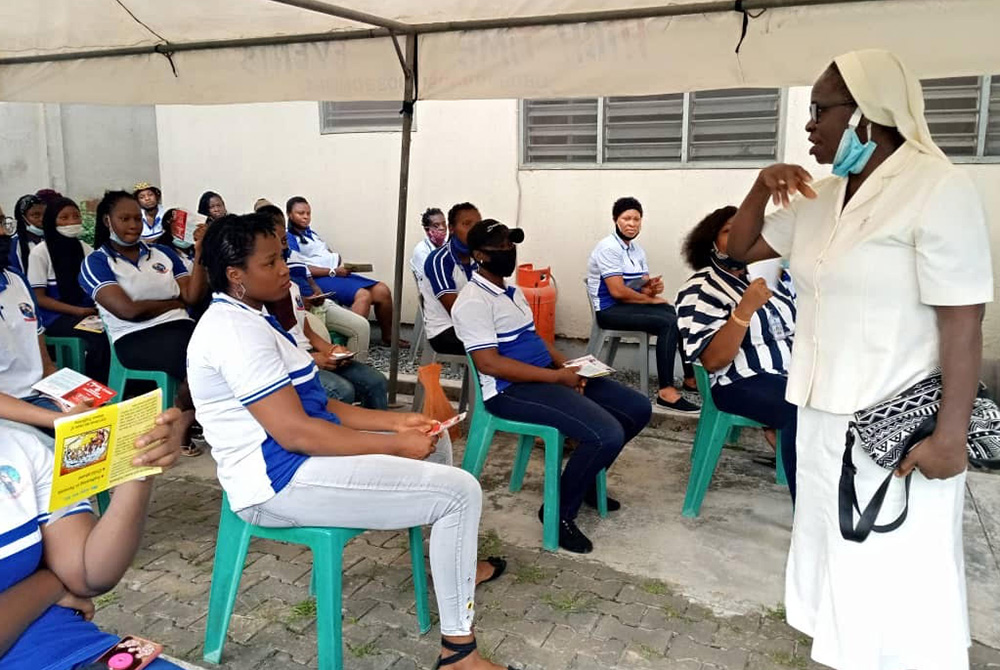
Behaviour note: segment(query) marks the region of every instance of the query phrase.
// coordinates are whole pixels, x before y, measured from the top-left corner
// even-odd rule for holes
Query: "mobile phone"
[[[106,668],[110,670],[140,670],[148,665],[163,652],[162,645],[134,636],[126,636],[88,667]]]
[[[330,358],[334,360],[342,360],[352,358],[357,354],[354,352],[336,352],[330,354]]]

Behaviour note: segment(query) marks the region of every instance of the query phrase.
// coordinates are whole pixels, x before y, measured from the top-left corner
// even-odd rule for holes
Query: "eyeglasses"
[[[845,106],[856,106],[856,102],[852,100],[822,105],[815,102],[811,102],[809,109],[812,122],[817,123],[819,120],[821,113],[825,110],[836,107]]]

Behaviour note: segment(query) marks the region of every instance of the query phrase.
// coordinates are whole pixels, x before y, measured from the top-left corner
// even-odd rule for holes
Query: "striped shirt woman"
[[[781,431],[782,458],[793,499],[794,494],[796,407],[784,400],[794,331],[795,297],[784,271],[773,292],[763,278],[750,279],[745,264],[730,259],[726,253],[731,218],[736,211],[736,207],[724,207],[707,216],[687,237],[684,247],[685,260],[696,271],[681,288],[676,301],[682,351],[686,359],[700,363],[710,374],[712,401],[723,411],[745,417]]]

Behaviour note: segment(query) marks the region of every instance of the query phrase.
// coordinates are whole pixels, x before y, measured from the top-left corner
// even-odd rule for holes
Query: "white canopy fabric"
[[[731,8],[735,3],[692,0],[528,0],[488,3],[483,0],[333,0],[331,4],[417,27],[418,41],[418,99],[523,98],[653,94],[697,89],[809,84],[835,55],[857,48],[878,47],[894,51],[921,77],[992,73],[1000,70],[1000,41],[994,36],[1000,21],[1000,0],[746,0],[747,8],[779,4],[752,21],[739,55],[734,52],[742,26],[742,15]],[[387,30],[270,0],[5,0],[0,3],[0,100],[116,104],[201,104],[295,100],[399,100],[404,76]],[[516,23],[528,17],[557,17],[594,11],[627,10],[660,13],[679,7],[706,13],[558,25],[537,25],[449,31],[451,24],[485,20]],[[97,53],[128,49],[120,56],[40,62],[17,62],[25,58],[59,59],[78,52]],[[239,41],[277,39],[292,43],[251,46]],[[173,56],[148,51],[156,45]]]

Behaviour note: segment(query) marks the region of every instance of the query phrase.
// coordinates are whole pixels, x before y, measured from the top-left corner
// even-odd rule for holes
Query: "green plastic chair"
[[[471,422],[462,464],[462,468],[479,478],[485,463],[494,435],[498,431],[520,435],[509,486],[510,492],[517,492],[521,490],[536,436],[545,442],[544,508],[543,529],[543,548],[549,551],[558,551],[558,516],[560,493],[560,478],[564,441],[564,437],[557,429],[547,426],[498,418],[489,413],[484,403],[478,373],[471,357],[466,353],[471,384],[475,393]],[[606,471],[602,469],[596,478],[598,510],[601,517],[607,517],[607,498]]]
[[[128,381],[152,381],[162,390],[162,410],[165,411],[172,406],[180,382],[163,371],[153,371],[135,370],[125,367],[118,359],[114,345],[109,336],[109,341],[111,353],[111,360],[109,378],[109,387],[117,393],[110,403],[115,403],[123,399]],[[98,510],[102,516],[110,502],[110,494],[107,490],[97,495]]]
[[[344,548],[351,539],[363,533],[364,529],[320,527],[268,528],[246,523],[231,510],[227,496],[223,494],[217,543],[212,576],[203,653],[204,660],[214,664],[220,663],[228,629],[251,537],[255,537],[308,546],[313,552],[313,569],[311,591],[316,595],[317,607],[316,623],[319,670],[341,670],[343,666],[342,631],[342,562]],[[421,527],[409,528],[409,538],[418,623],[421,635],[427,633],[431,626],[427,595],[427,585]]]
[[[57,367],[67,367],[84,374],[85,346],[83,339],[72,337],[57,337],[45,336],[46,345],[53,348],[54,354],[54,362]]]
[[[708,372],[700,365],[694,364],[695,375],[702,402],[701,410],[691,454],[692,466],[681,515],[691,518],[697,517],[705,495],[719,460],[723,446],[727,444],[735,444],[742,428],[764,428],[761,424],[741,416],[723,412],[716,407],[712,398]],[[778,430],[776,457],[776,482],[781,485],[787,485],[781,455],[781,434]]]

